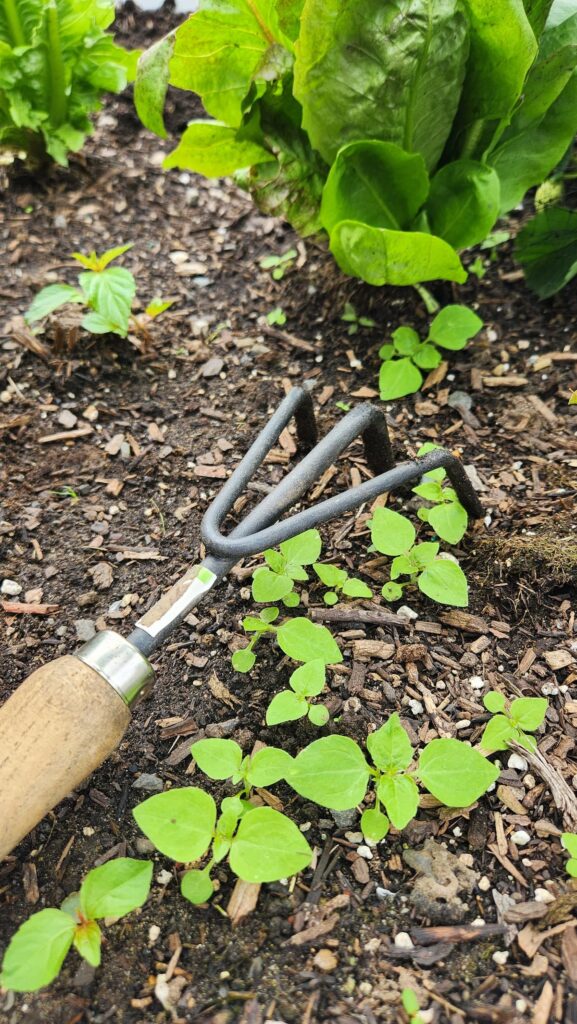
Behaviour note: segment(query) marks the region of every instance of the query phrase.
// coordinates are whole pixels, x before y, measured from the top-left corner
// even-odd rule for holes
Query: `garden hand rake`
[[[482,508],[461,463],[448,450],[436,449],[419,458],[394,466],[385,415],[378,409],[366,403],[349,412],[318,444],[311,394],[306,387],[293,389],[275,412],[205,514],[200,531],[208,554],[200,564],[192,567],[142,616],[128,639],[108,630],[100,632],[74,655],[66,655],[34,671],[0,709],[0,859],[6,856],[40,819],[102,763],[119,744],[131,720],[130,706],[150,687],[155,673],[147,659],[241,558],[251,556],[355,508],[385,492],[391,492],[437,468],[444,467],[461,502],[471,516],[480,517]],[[220,530],[226,516],[294,415],[300,444],[310,450],[287,476],[225,537]],[[283,514],[301,499],[312,484],[359,434],[363,438],[367,462],[375,477],[282,520]]]

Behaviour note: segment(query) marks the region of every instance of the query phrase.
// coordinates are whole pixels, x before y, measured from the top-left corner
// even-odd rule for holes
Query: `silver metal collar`
[[[129,641],[113,631],[105,630],[98,633],[75,654],[78,658],[101,675],[116,691],[127,705],[131,706],[138,698],[144,696],[151,688],[154,678],[154,670],[146,658]]]

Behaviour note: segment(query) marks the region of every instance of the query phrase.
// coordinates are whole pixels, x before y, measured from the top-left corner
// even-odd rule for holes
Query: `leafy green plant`
[[[347,571],[331,564],[315,563],[313,569],[323,584],[330,588],[323,596],[324,602],[328,605],[335,605],[338,601],[340,595],[352,598],[369,598],[373,596],[371,589],[363,581],[349,576]]]
[[[283,652],[295,661],[305,663],[318,659],[322,660],[324,664],[334,664],[342,662],[342,655],[329,629],[313,622],[304,616],[284,620],[278,625],[274,624],[280,611],[276,607],[267,607],[261,611],[259,617],[247,616],[242,623],[244,630],[254,635],[246,648],[235,651],[232,657],[232,665],[237,671],[245,673],[251,670],[256,660],[254,648],[259,639],[266,635],[274,635],[279,646]]]
[[[349,324],[347,333],[351,336],[356,334],[360,327],[371,328],[377,326],[374,320],[366,316],[358,315],[354,306],[350,302],[346,302],[341,320]]]
[[[274,325],[282,326],[286,323],[287,317],[281,307],[276,307],[267,314],[266,319],[269,326],[276,326]]]
[[[309,578],[304,566],[313,564],[319,558],[322,544],[320,535],[317,530],[311,529],[280,544],[279,549],[268,549],[263,556],[267,565],[257,567],[253,574],[252,593],[253,600],[259,603],[265,603],[282,600],[286,607],[296,607],[299,603],[299,599],[293,588],[295,581],[306,582]]]
[[[41,290],[36,296],[25,314],[26,323],[31,324],[43,319],[62,306],[70,303],[84,306],[88,311],[82,319],[81,326],[91,334],[113,333],[126,338],[131,324],[137,331],[142,330],[144,325],[141,319],[130,314],[136,290],[134,275],[127,268],[109,265],[133,247],[131,243],[110,249],[99,256],[94,251],[89,254],[73,253],[72,257],[85,268],[85,272],[78,274],[78,288],[64,283],[52,284]],[[156,298],[145,308],[145,317],[150,321],[172,306],[172,301]]]
[[[420,1005],[417,997],[414,991],[409,988],[403,988],[401,995],[401,999],[404,1010],[408,1018],[410,1024],[423,1024],[423,1019],[419,1013]]]
[[[422,507],[418,509],[417,514],[421,521],[428,523],[441,539],[451,544],[457,544],[465,534],[468,524],[468,516],[455,491],[452,487],[443,485],[447,475],[444,468],[440,467],[427,473],[419,484],[412,489],[413,493],[429,502],[433,507]],[[421,456],[440,447],[428,441],[419,450],[417,455]]]
[[[182,864],[195,863],[211,853],[205,867],[189,869],[181,878],[181,894],[193,904],[202,903],[211,897],[214,887],[210,875],[213,866],[228,857],[229,866],[238,877],[249,882],[270,882],[295,874],[307,866],[312,858],[312,851],[298,827],[285,815],[269,807],[257,806],[250,802],[251,788],[272,785],[285,776],[292,761],[291,755],[280,749],[267,747],[246,758],[237,742],[227,739],[205,739],[194,744],[191,751],[199,769],[214,780],[229,780],[243,788],[236,795],[222,799],[219,814],[213,796],[196,787],[177,788],[151,797],[136,807],[133,813],[140,828],[161,853]]]
[[[373,284],[409,285],[440,278],[462,283],[466,277],[458,252],[484,240],[500,216],[515,208],[530,187],[544,180],[565,153],[577,130],[577,21],[565,0],[439,0],[401,0],[385,7],[379,0],[350,0],[345,9],[338,0],[304,0],[304,5],[274,1],[258,7],[236,0],[224,9],[217,0],[203,0],[195,14],[144,54],[139,63],[135,97],[140,118],[152,130],[165,135],[162,112],[168,84],[197,93],[211,120],[191,122],[165,164],[217,177],[233,173],[264,213],[285,217],[303,236],[324,232],[340,269]]]
[[[276,281],[282,280],[285,274],[292,266],[298,255],[297,249],[291,248],[284,253],[279,255],[272,254],[261,259],[260,264],[261,269],[270,270],[272,278]]]
[[[388,508],[377,507],[369,524],[373,546],[380,552],[393,558],[390,574],[391,579],[382,588],[382,595],[388,602],[402,598],[405,587],[416,585],[421,592],[436,602],[461,607],[468,606],[468,587],[466,577],[459,565],[454,561],[439,555],[439,544],[435,542],[416,543],[416,531],[411,522],[404,516]],[[410,576],[409,582],[398,583],[399,576]]]
[[[562,846],[566,849],[569,854],[570,858],[566,863],[566,869],[569,875],[577,878],[577,834],[569,833],[563,833],[561,836],[561,840]]]
[[[482,748],[490,752],[508,749],[510,743],[515,742],[533,753],[537,748],[536,740],[530,733],[534,732],[542,723],[547,712],[548,702],[546,698],[515,698],[508,707],[506,699],[500,691],[489,691],[485,696],[483,702],[486,708],[493,716],[486,725],[481,741]]]
[[[116,12],[113,0],[4,0],[0,7],[0,149],[14,153],[24,153],[31,164],[39,165],[49,158],[66,167],[69,152],[81,149],[92,127],[89,115],[100,109],[102,95],[106,92],[119,92],[134,78],[138,52],[129,53],[113,42],[113,37],[105,31],[113,21]]]
[[[42,910],[32,915],[13,936],[5,953],[0,974],[0,987],[22,992],[34,991],[51,983],[58,975],[68,952],[72,946],[91,966],[98,967],[101,959],[101,931],[97,920],[110,917],[121,918],[144,904],[149,892],[153,867],[151,862],[119,857],[90,871],[82,883],[79,891],[67,897],[60,909],[52,908]]]
[[[573,279],[577,273],[577,211],[554,206],[545,208],[524,226],[517,237],[515,247],[515,254],[524,271],[527,285],[542,299],[547,298],[559,291]]]
[[[346,736],[332,735],[313,741],[294,758],[288,769],[285,779],[298,794],[332,810],[348,810],[364,801],[370,781],[375,789],[375,805],[364,812],[361,819],[361,828],[366,838],[378,843],[386,835],[391,822],[400,831],[416,816],[419,800],[418,782],[446,806],[465,807],[474,802],[498,778],[498,768],[467,744],[455,739],[434,739],[421,750],[415,769],[409,769],[415,755],[408,735],[395,712],[376,732],[368,735],[367,747],[374,764],[370,765],[356,742]]]
[[[318,696],[325,686],[326,670],[325,662],[320,659],[316,659],[306,663],[295,670],[291,675],[289,682],[290,689],[282,690],[273,698],[268,707],[266,715],[266,723],[270,726],[307,717],[315,725],[319,727],[325,725],[329,718],[329,711],[324,705],[312,703],[309,698]]]
[[[383,360],[379,376],[380,397],[384,400],[396,399],[416,392],[421,388],[423,381],[422,369],[428,371],[436,368],[441,362],[442,358],[439,348],[454,351],[462,349],[482,328],[483,322],[472,310],[460,305],[451,305],[440,310],[431,323],[427,337],[422,340],[413,328],[401,326],[392,333],[392,343],[383,344],[378,354]]]

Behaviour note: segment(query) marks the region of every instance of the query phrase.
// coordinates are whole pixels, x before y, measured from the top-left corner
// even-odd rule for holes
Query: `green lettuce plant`
[[[544,209],[524,226],[517,237],[515,247],[515,254],[524,271],[527,286],[542,299],[550,297],[568,284],[577,274],[577,211],[557,206],[551,206]]]
[[[565,863],[566,870],[571,877],[577,878],[577,834],[569,833],[562,833],[561,840],[562,846],[566,849],[569,854],[569,860]]]
[[[115,18],[114,0],[4,0],[0,6],[0,149],[16,153],[23,152],[32,164],[39,164],[49,158],[66,167],[69,152],[80,150],[92,128],[89,116],[100,108],[104,92],[120,92],[134,77],[138,52],[129,53],[113,42],[113,37],[105,31]]]
[[[111,917],[120,918],[143,905],[148,896],[152,877],[153,863],[127,858],[118,858],[89,871],[78,892],[67,896],[60,909],[53,908],[43,909],[24,922],[12,938],[5,953],[0,974],[0,987],[21,992],[34,991],[51,983],[58,975],[70,949],[73,945],[82,958],[96,968],[100,965],[102,936],[98,920]]]
[[[369,522],[372,544],[376,550],[393,558],[390,573],[390,581],[384,584],[381,593],[388,602],[402,598],[405,587],[416,585],[421,592],[436,602],[464,608],[468,605],[468,587],[466,577],[459,565],[451,559],[439,556],[439,542],[416,543],[416,531],[410,520],[393,510],[378,506]],[[402,583],[397,582],[400,576],[408,576],[410,581]]]
[[[547,698],[515,698],[508,707],[505,696],[498,691],[489,691],[484,697],[483,702],[486,708],[493,716],[486,725],[481,741],[482,748],[489,752],[508,749],[511,742],[515,742],[533,753],[537,748],[536,739],[530,734],[538,729],[544,720],[547,711],[548,703]]]
[[[563,156],[577,129],[577,20],[566,0],[401,0],[385,5],[379,0],[305,0],[301,2],[232,0],[225,8],[218,0],[201,0],[195,14],[144,54],[139,63],[135,95],[139,115],[148,128],[165,136],[162,111],[168,84],[197,93],[210,119],[191,122],[164,166],[190,169],[210,177],[234,174],[262,211],[285,218],[304,236],[323,233],[341,270],[375,285],[406,285],[441,278],[462,283],[467,278],[458,252],[484,240],[500,216],[515,208],[530,187],[543,181]]]
[[[427,337],[422,340],[413,328],[401,326],[392,333],[392,343],[387,343],[380,348],[379,355],[383,361],[380,369],[379,380],[380,398],[386,401],[402,397],[419,391],[423,383],[423,371],[435,369],[442,361],[441,349],[456,351],[462,349],[482,328],[483,322],[473,311],[462,305],[451,305],[440,310],[431,323]]]
[[[266,712],[266,723],[270,726],[300,719],[306,717],[315,725],[319,727],[325,725],[329,718],[329,711],[324,705],[312,703],[310,698],[318,696],[324,688],[326,677],[326,667],[322,659],[315,659],[297,668],[291,675],[289,681],[290,688],[279,692],[271,701]]]

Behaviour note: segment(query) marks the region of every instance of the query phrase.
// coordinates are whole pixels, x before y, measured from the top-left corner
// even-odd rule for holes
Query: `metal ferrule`
[[[127,640],[113,631],[105,630],[98,633],[75,654],[78,658],[101,675],[113,688],[127,705],[131,706],[140,697],[144,696],[151,689],[154,678],[154,671],[146,657],[142,654]]]

